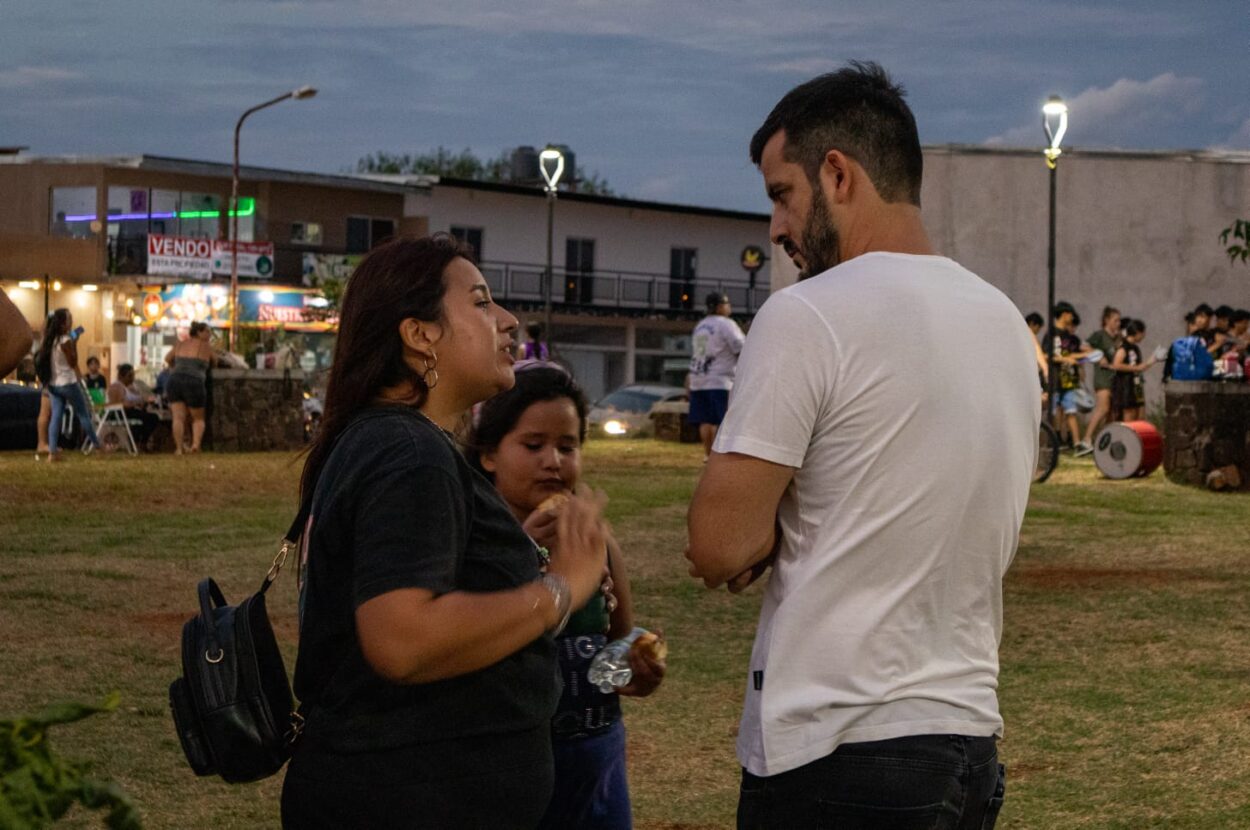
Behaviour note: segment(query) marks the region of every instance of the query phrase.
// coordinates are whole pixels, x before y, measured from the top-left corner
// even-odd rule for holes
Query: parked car
[[[612,438],[650,436],[654,433],[654,424],[650,414],[655,404],[688,400],[687,391],[679,387],[653,384],[630,384],[618,388],[594,404],[588,414],[589,431],[591,436]]]

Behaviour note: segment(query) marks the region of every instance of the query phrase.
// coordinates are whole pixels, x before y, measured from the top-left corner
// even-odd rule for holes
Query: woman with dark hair
[[[1103,309],[1100,329],[1092,334],[1087,340],[1089,347],[1101,352],[1102,356],[1095,364],[1094,375],[1095,405],[1087,420],[1084,440],[1076,446],[1076,455],[1086,455],[1093,452],[1093,439],[1098,430],[1111,412],[1112,385],[1115,373],[1111,368],[1112,359],[1119,345],[1121,314],[1117,309],[1108,306]]]
[[[1146,328],[1143,321],[1134,319],[1127,322],[1123,342],[1114,354],[1112,365],[1115,375],[1112,392],[1112,403],[1122,421],[1135,421],[1141,416],[1145,401],[1143,373],[1155,364],[1156,360],[1153,356],[1143,361],[1139,343],[1144,339]]]
[[[543,575],[539,551],[493,488],[461,455],[451,435],[471,406],[513,386],[513,316],[497,306],[467,247],[442,234],[430,238],[391,240],[372,251],[353,273],[343,298],[336,351],[328,380],[322,426],[305,462],[300,489],[308,515],[302,540],[301,630],[294,685],[307,719],[287,774],[282,797],[283,826],[290,828],[350,827],[533,828],[552,794],[552,760],[549,724],[558,697],[554,637],[597,589],[605,562],[605,533],[599,500],[575,496],[558,521],[555,550]]]
[[[559,707],[551,725],[555,762],[555,790],[539,829],[626,830],[633,825],[626,773],[625,736],[618,694],[644,697],[657,689],[666,667],[637,648],[629,652],[633,674],[630,684],[606,694],[590,682],[587,672],[594,657],[610,641],[626,636],[633,628],[631,593],[620,547],[610,534],[607,539],[609,573],[601,591],[575,613],[556,644],[563,686]],[[515,517],[538,543],[555,549],[554,530],[564,505],[551,503],[581,487],[581,449],[587,430],[587,404],[579,387],[566,371],[549,363],[517,364],[515,386],[484,403],[468,442],[470,461],[491,478]]]
[[[48,424],[48,441],[49,461],[58,462],[62,460],[59,447],[61,420],[67,405],[71,407],[87,439],[97,449],[101,445],[94,428],[90,406],[82,389],[72,314],[68,309],[60,308],[49,315],[45,328],[41,346],[36,358],[37,374],[50,398],[50,420]]]
[[[183,454],[187,420],[190,415],[192,439],[189,449],[191,453],[199,453],[206,426],[205,417],[207,402],[207,374],[214,362],[214,353],[211,345],[212,331],[206,322],[191,323],[188,339],[177,343],[166,356],[166,363],[173,367],[166,386],[166,395],[170,405],[172,420],[172,430],[176,454]]]

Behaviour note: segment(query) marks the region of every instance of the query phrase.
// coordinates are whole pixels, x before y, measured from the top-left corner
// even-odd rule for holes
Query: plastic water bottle
[[[628,684],[633,678],[628,656],[632,644],[638,637],[647,632],[644,628],[634,627],[629,634],[606,645],[593,659],[587,671],[587,676],[590,683],[598,688],[601,693],[608,694]]]

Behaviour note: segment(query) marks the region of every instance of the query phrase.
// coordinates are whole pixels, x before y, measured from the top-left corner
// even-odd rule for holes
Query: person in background
[[[513,386],[515,317],[496,305],[468,247],[445,234],[419,239],[397,238],[375,247],[356,268],[342,300],[337,344],[327,385],[323,423],[306,458],[300,489],[306,520],[301,542],[300,638],[293,689],[308,714],[282,787],[282,823],[285,828],[489,828],[533,830],[548,805],[554,781],[550,723],[559,695],[554,637],[599,588],[607,558],[601,499],[572,495],[559,516],[545,575],[540,552],[491,483],[467,463],[451,435],[471,406]]]
[[[91,408],[82,389],[73,318],[70,310],[63,308],[55,310],[48,318],[41,347],[36,358],[37,372],[50,398],[50,417],[47,430],[49,461],[58,462],[62,460],[59,445],[61,420],[66,406],[71,407],[88,441],[98,450],[100,442],[94,428]]]
[[[710,454],[717,431],[726,413],[730,392],[733,387],[736,366],[745,338],[741,328],[730,317],[732,309],[728,296],[715,291],[706,297],[707,315],[695,326],[692,336],[692,355],[688,382],[690,393],[688,422],[697,427],[703,447],[705,458]]]
[[[1111,366],[1115,373],[1112,390],[1112,405],[1123,421],[1134,421],[1140,418],[1145,402],[1144,382],[1143,373],[1157,362],[1153,356],[1143,361],[1140,346],[1145,335],[1146,327],[1142,321],[1134,319],[1126,323],[1124,340],[1114,353]]]
[[[1212,342],[1212,321],[1214,310],[1208,303],[1201,303],[1193,310],[1192,330],[1187,333],[1199,335],[1209,348]],[[1187,323],[1191,323],[1187,317]]]
[[[207,404],[207,373],[214,363],[214,354],[211,344],[212,332],[207,323],[197,321],[191,324],[188,338],[176,344],[166,356],[166,361],[172,368],[166,383],[166,393],[172,416],[172,431],[176,455],[184,454],[186,430],[189,415],[192,437],[188,452],[199,454],[206,426],[205,415]]]
[[[1045,322],[1040,313],[1034,311],[1026,315],[1025,320],[1034,338],[1034,343],[1036,347],[1036,356],[1038,367],[1039,380],[1043,391],[1043,404],[1047,402],[1048,392],[1049,365],[1040,341],[1040,334]]]
[[[1087,455],[1093,452],[1093,440],[1096,433],[1110,413],[1112,406],[1112,384],[1114,377],[1114,372],[1110,367],[1119,342],[1121,323],[1121,314],[1117,309],[1109,306],[1103,308],[1100,329],[1092,334],[1086,341],[1089,347],[1103,354],[1094,367],[1095,408],[1088,416],[1084,439],[1078,446],[1075,455],[1080,456]]]
[[[0,378],[7,376],[30,353],[33,337],[30,327],[21,312],[4,291],[0,291]]]
[[[1053,314],[1055,327],[1047,337],[1058,372],[1057,398],[1050,404],[1055,428],[1062,436],[1066,423],[1067,439],[1070,444],[1080,440],[1080,429],[1078,415],[1077,393],[1081,386],[1080,360],[1086,353],[1075,331],[1079,319],[1073,306],[1063,301],[1057,304]]]
[[[526,341],[517,346],[517,360],[531,360],[548,361],[550,358],[548,346],[542,339],[543,335],[543,329],[542,324],[536,321],[531,321],[526,324]]]
[[[601,693],[586,677],[591,662],[609,641],[626,636],[634,626],[630,586],[620,547],[610,533],[607,538],[609,573],[599,593],[573,615],[555,645],[564,689],[551,725],[555,766],[555,789],[539,829],[544,830],[628,830],[632,825],[626,770],[625,732],[617,693]],[[581,484],[581,450],[587,430],[587,403],[578,386],[562,367],[537,363],[516,370],[516,386],[485,402],[467,442],[469,460],[491,479],[518,521],[541,547],[553,548],[560,506],[543,508],[550,496],[578,491]],[[666,667],[630,650],[633,679],[619,694],[642,697],[654,691],[661,681]]]
[[[135,373],[132,364],[121,364],[118,369],[117,380],[110,385],[107,391],[107,404],[112,405],[122,404],[126,418],[131,422],[131,431],[138,446],[143,447],[160,422],[160,417],[155,413],[148,411],[147,406],[155,402],[155,396],[143,394],[135,385]]]
[[[87,373],[83,378],[83,382],[88,390],[98,390],[102,393],[106,391],[109,384],[106,377],[100,372],[101,364],[99,358],[91,355],[86,361],[87,369]]]

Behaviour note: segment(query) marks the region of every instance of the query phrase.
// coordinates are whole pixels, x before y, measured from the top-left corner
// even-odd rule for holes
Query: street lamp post
[[[231,276],[230,299],[230,327],[228,345],[230,351],[234,353],[237,343],[238,315],[238,202],[239,176],[239,149],[240,131],[245,119],[253,113],[289,99],[306,99],[314,96],[318,90],[310,86],[303,86],[250,108],[241,115],[234,130],[232,188],[230,207],[231,225]]]
[[[1056,231],[1056,197],[1057,163],[1062,151],[1060,145],[1068,125],[1068,108],[1059,96],[1051,95],[1043,107],[1043,128],[1049,144],[1044,152],[1049,173],[1049,221],[1048,266],[1047,325],[1044,338],[1048,340],[1045,344],[1048,368],[1049,407],[1053,408],[1058,384],[1053,342],[1055,295]]]
[[[539,157],[540,169],[544,180],[547,197],[547,236],[546,269],[544,284],[544,302],[545,334],[549,355],[554,355],[552,324],[552,299],[554,283],[553,266],[553,230],[554,208],[557,195],[557,186],[564,170],[564,156],[560,150],[548,147],[541,152]]]

